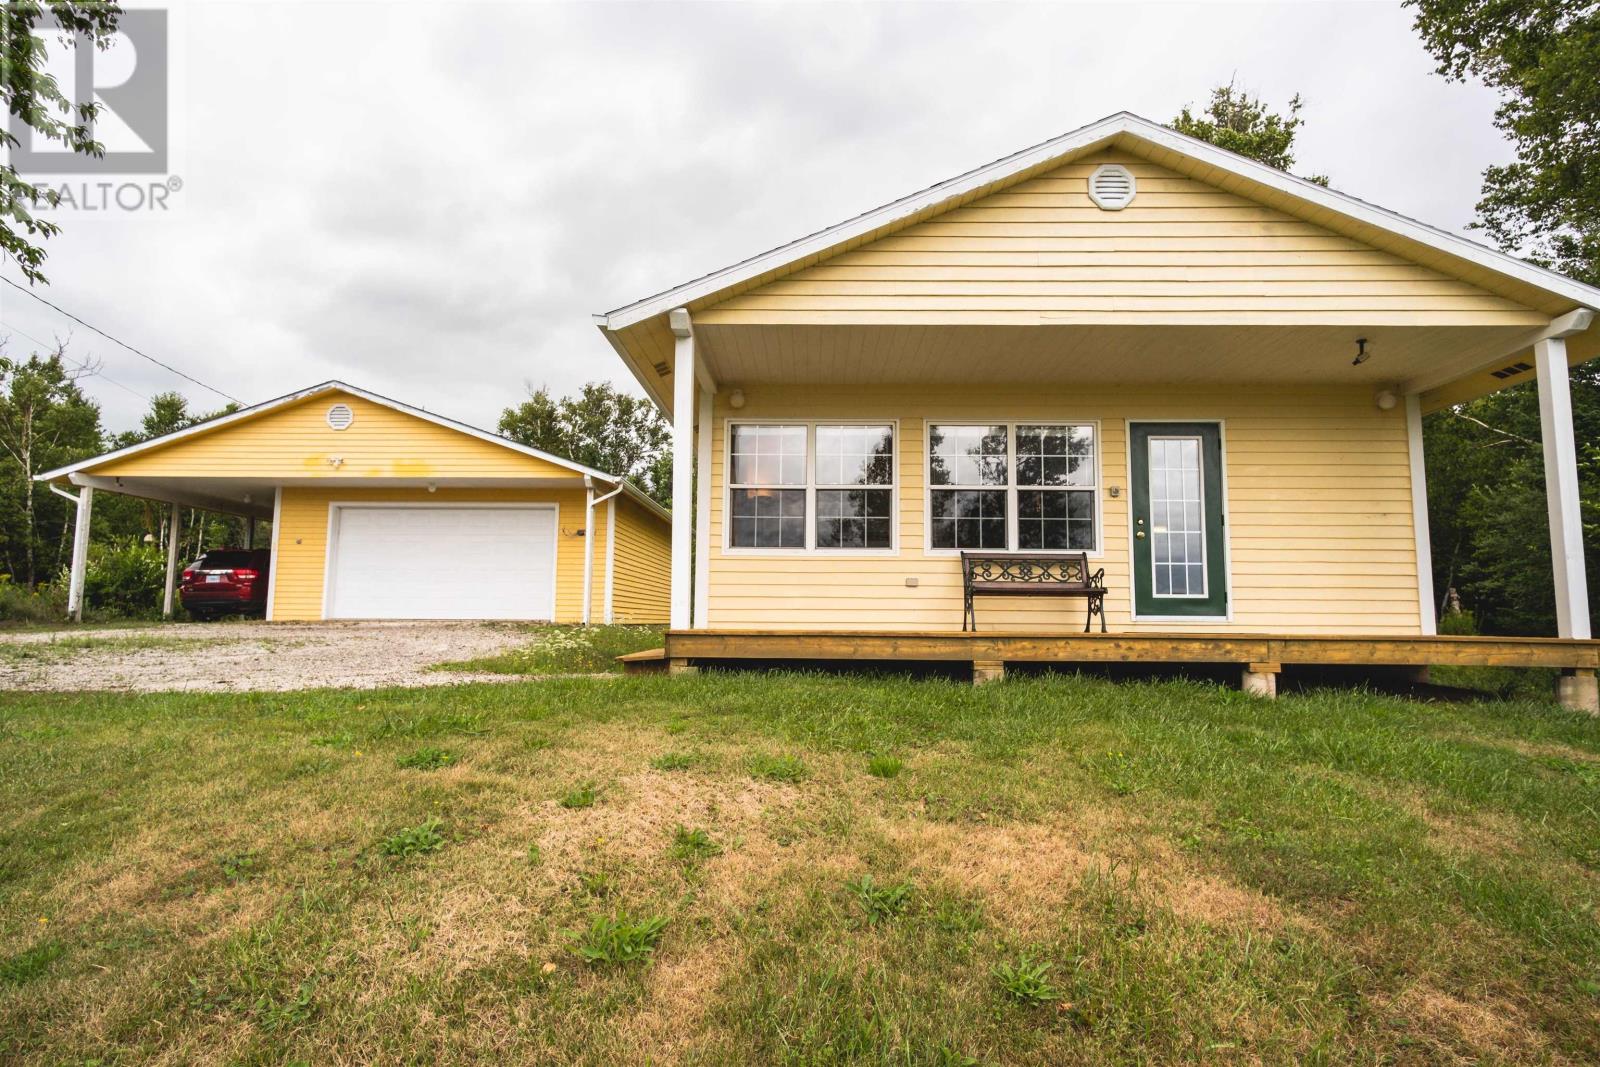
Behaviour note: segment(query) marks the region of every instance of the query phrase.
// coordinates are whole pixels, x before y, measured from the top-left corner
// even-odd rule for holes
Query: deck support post
[[[69,580],[68,605],[68,616],[72,621],[81,622],[85,597],[85,581],[92,515],[93,488],[81,485],[78,492]]]
[[[1247,694],[1268,699],[1275,699],[1277,695],[1277,678],[1282,666],[1277,663],[1253,662],[1245,665],[1241,675],[1241,690]]]
[[[172,618],[175,608],[175,590],[180,543],[181,506],[175,502],[171,507],[168,526],[168,538],[163,607],[163,617]]]
[[[1566,708],[1585,712],[1591,715],[1600,715],[1600,687],[1594,670],[1580,669],[1564,670],[1557,681],[1557,701]]]
[[[980,685],[1003,680],[1005,676],[1004,662],[981,660],[973,662],[973,685]]]
[[[1556,604],[1558,637],[1587,639],[1591,637],[1574,434],[1565,337],[1553,337],[1538,341],[1534,345]]]
[[[699,668],[691,664],[690,659],[675,657],[668,660],[668,672],[670,676],[694,675],[699,673]]]
[[[691,593],[693,578],[694,498],[696,346],[688,309],[678,308],[669,312],[669,324],[675,339],[674,349],[675,361],[672,373],[674,395],[673,418],[673,481],[671,534],[670,625],[675,631],[691,627]]]

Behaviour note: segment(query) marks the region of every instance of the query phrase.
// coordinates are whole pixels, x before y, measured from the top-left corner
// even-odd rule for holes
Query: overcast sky
[[[175,89],[183,199],[173,215],[134,222],[68,216],[49,246],[47,297],[83,319],[251,403],[334,377],[486,427],[532,383],[565,393],[598,378],[636,388],[589,318],[1124,108],[1161,122],[1229,79],[1279,105],[1298,91],[1306,100],[1297,172],[1331,174],[1333,187],[1457,231],[1470,221],[1483,167],[1510,157],[1491,121],[1495,99],[1486,89],[1438,78],[1398,3],[1138,4],[429,4],[212,2],[179,11],[183,77]],[[114,430],[135,424],[149,395],[176,387],[201,411],[221,401],[0,286],[0,328],[14,353],[71,333],[71,355],[103,362],[103,376],[86,381]]]

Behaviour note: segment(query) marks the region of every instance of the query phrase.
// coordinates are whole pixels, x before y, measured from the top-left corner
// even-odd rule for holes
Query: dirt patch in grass
[[[1426,1032],[1441,1032],[1458,1038],[1454,1047],[1447,1047],[1435,1037],[1427,1042],[1441,1062],[1468,1064],[1482,1063],[1485,1051],[1504,1058],[1506,1062],[1536,1060],[1548,1054],[1548,1044],[1540,1033],[1528,1026],[1520,1011],[1501,998],[1489,996],[1469,1001],[1442,991],[1430,985],[1422,984],[1407,989],[1392,1003],[1391,1014]],[[1572,1062],[1558,1057],[1551,1062]]]

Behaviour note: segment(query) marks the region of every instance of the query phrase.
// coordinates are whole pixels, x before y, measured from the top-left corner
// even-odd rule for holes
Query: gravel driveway
[[[513,681],[517,676],[428,671],[430,665],[494,654],[529,642],[529,628],[512,624],[472,622],[405,622],[274,624],[248,622],[211,624],[184,623],[136,628],[0,634],[0,690],[277,691],[323,687],[359,688],[448,685],[472,681]]]

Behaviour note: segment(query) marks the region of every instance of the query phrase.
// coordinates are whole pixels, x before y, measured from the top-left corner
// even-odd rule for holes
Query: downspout
[[[590,476],[585,476],[586,496],[585,541],[585,561],[583,587],[582,623],[587,626],[591,624],[595,533],[594,528],[595,508],[597,504],[608,501],[623,491],[624,483],[620,478],[615,489],[597,498],[594,494],[593,481]],[[614,536],[614,531],[608,530],[608,547],[610,537]]]

